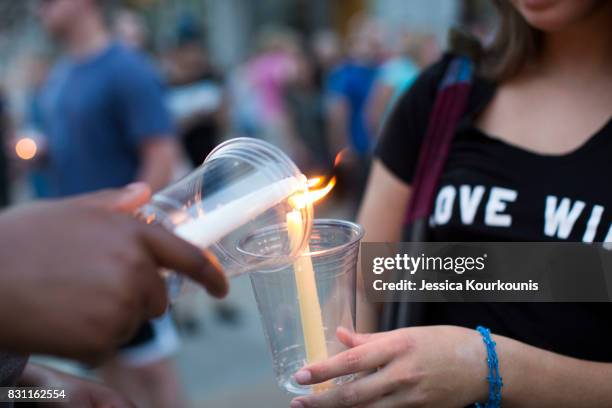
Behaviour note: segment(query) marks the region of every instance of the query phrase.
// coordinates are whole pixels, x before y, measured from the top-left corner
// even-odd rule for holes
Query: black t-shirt
[[[570,241],[593,242],[612,241],[612,191],[608,182],[612,171],[612,119],[583,145],[572,152],[558,156],[533,153],[489,136],[473,125],[474,119],[490,101],[496,90],[495,84],[476,77],[469,97],[467,111],[458,127],[439,186],[431,218],[433,224],[431,235],[434,241]],[[473,328],[478,325],[488,326],[494,333],[508,336],[535,346],[578,358],[601,361],[612,361],[612,304],[594,303],[430,303],[425,306],[425,323],[458,325]],[[376,154],[387,168],[408,184],[412,182],[421,143],[424,137],[439,83],[451,57],[445,57],[442,61],[425,71],[408,92],[400,99],[383,132]]]

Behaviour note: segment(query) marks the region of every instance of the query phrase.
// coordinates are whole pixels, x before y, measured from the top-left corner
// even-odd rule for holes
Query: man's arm
[[[164,136],[162,137],[149,139],[142,143],[140,150],[141,165],[138,175],[138,180],[145,182],[151,187],[153,191],[157,191],[166,186],[172,179],[173,171],[179,155],[179,147],[174,138]]]
[[[43,405],[49,408],[68,408],[100,406],[110,406],[118,408],[132,408],[136,406],[126,398],[103,384],[78,377],[36,364],[30,363],[26,366],[18,385],[24,387],[33,387],[54,388],[64,392],[66,401],[54,402],[47,402]]]
[[[117,191],[105,191],[61,201],[43,202],[22,206],[0,213],[0,328],[0,349],[20,353],[40,353],[91,361],[101,360],[132,334],[142,321],[161,315],[167,308],[167,290],[158,269],[165,268],[177,271],[200,283],[215,296],[222,296],[228,291],[225,275],[204,256],[200,250],[159,226],[148,225],[123,212],[130,213],[149,200],[149,189],[146,185],[136,184]]]
[[[128,141],[133,149],[138,152],[140,164],[137,175],[137,179],[148,183],[154,192],[165,186],[171,181],[174,164],[177,159],[179,148],[176,140],[174,124],[166,105],[164,87],[159,75],[148,61],[137,58],[131,58],[124,66],[116,81],[118,103],[121,107],[122,123],[124,123]]]

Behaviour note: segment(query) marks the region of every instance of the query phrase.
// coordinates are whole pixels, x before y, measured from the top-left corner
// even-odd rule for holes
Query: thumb
[[[80,204],[93,206],[113,211],[130,213],[148,202],[151,197],[151,190],[148,184],[141,182],[136,182],[119,189],[110,189],[104,190],[94,193],[83,195],[74,200]]]

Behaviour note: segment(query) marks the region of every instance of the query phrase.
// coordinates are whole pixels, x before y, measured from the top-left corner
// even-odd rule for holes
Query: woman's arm
[[[406,206],[410,197],[410,187],[390,172],[380,160],[374,160],[370,174],[366,191],[360,210],[358,221],[365,229],[364,242],[396,242],[401,240],[402,227]],[[376,304],[367,302],[363,285],[363,278],[359,270],[358,280],[357,313],[357,331],[362,332],[372,332],[377,330],[377,315]]]
[[[357,373],[376,372],[325,392],[295,399],[291,407],[311,408],[360,407],[364,408],[453,407],[461,408],[476,402],[486,402],[488,395],[486,349],[479,333],[475,330],[454,326],[431,326],[400,329],[388,332],[369,334],[354,334],[345,329],[338,329],[338,339],[350,349],[325,361],[307,366],[294,375],[299,384],[321,383],[340,376]],[[498,356],[500,373],[503,379],[502,402],[503,407],[574,408],[612,407],[612,364],[592,362],[574,359],[530,346],[503,336],[493,336]]]
[[[573,407],[580,408],[612,406],[612,364],[579,360],[534,347],[503,336],[493,336],[494,341],[496,341],[501,373],[504,380],[502,399],[504,407]]]

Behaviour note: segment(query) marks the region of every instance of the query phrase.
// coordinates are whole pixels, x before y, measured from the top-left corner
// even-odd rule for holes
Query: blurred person
[[[229,115],[231,132],[240,136],[247,137],[258,137],[260,133],[260,106],[256,90],[247,72],[247,64],[243,63],[231,71],[228,80],[229,106]]]
[[[465,111],[454,136],[437,191],[428,232],[431,240],[440,242],[535,241],[598,243],[612,241],[612,195],[603,175],[610,173],[612,146],[612,2],[605,0],[496,0],[502,19],[495,41],[479,55],[471,54],[478,65]],[[460,407],[487,401],[489,395],[488,370],[486,347],[475,327],[481,325],[490,329],[503,382],[500,401],[503,406],[536,407],[612,407],[612,328],[610,321],[612,306],[608,303],[426,303],[416,324],[410,319],[395,324],[416,326],[372,334],[352,334],[340,328],[338,338],[351,349],[329,360],[309,366],[295,375],[300,384],[322,383],[330,378],[366,371],[373,374],[321,394],[296,399],[290,407]],[[366,242],[393,242],[402,240],[406,210],[412,194],[416,165],[440,84],[453,57],[452,53],[425,71],[402,98],[385,126],[359,219],[367,231]],[[358,310],[360,330],[376,331],[378,314],[371,303]],[[500,407],[500,402],[489,401],[487,407]]]
[[[420,48],[419,58],[417,64],[421,67],[427,67],[438,61],[441,55],[441,51],[440,44],[437,37],[433,34],[424,34],[419,36]]]
[[[251,135],[265,140],[277,146],[286,152],[291,157],[297,161],[301,161],[307,154],[295,132],[286,103],[285,97],[288,85],[295,80],[298,73],[298,59],[301,52],[299,42],[294,33],[290,30],[278,28],[265,28],[257,37],[257,52],[235,71],[232,80],[232,98],[231,102],[235,110],[235,118],[240,129]]]
[[[349,145],[352,152],[358,156],[365,157],[369,155],[372,145],[372,133],[368,127],[365,115],[366,102],[369,96],[383,56],[383,49],[381,33],[376,22],[360,15],[355,17],[352,21],[348,40],[348,57],[331,72],[327,80],[326,93],[332,140],[337,150]]]
[[[307,174],[330,174],[333,158],[330,151],[324,124],[323,99],[321,89],[317,83],[317,66],[314,58],[302,51],[296,58],[296,75],[288,84],[285,90],[285,101],[293,129],[300,142],[304,147],[307,153],[304,157],[301,157],[302,161],[295,163]]]
[[[348,193],[349,199],[355,207],[362,194],[366,181],[373,140],[373,133],[368,123],[366,112],[367,102],[373,87],[383,55],[382,32],[377,22],[359,14],[351,22],[348,43],[348,57],[329,74],[326,82],[325,95],[326,123],[328,127],[329,141],[332,151],[338,152],[347,147],[340,170],[338,186]]]
[[[117,40],[121,41],[125,44],[140,50],[144,50],[147,44],[148,32],[146,24],[143,17],[138,13],[128,9],[122,9],[115,17],[113,25],[113,33]]]
[[[296,74],[287,87],[285,94],[285,99],[290,113],[290,117],[297,136],[303,144],[307,152],[304,162],[298,163],[299,167],[305,169],[308,173],[319,174],[327,174],[332,170],[333,156],[327,133],[324,91],[326,81],[330,73],[341,60],[341,47],[337,35],[332,31],[323,30],[315,33],[310,40],[307,48],[301,49],[297,57]]]
[[[52,169],[54,173],[54,195],[65,196],[103,188],[119,186],[137,179],[148,182],[155,191],[166,185],[171,179],[177,151],[172,124],[164,104],[163,88],[159,77],[150,63],[143,55],[110,38],[100,5],[104,1],[88,0],[47,0],[40,3],[40,17],[49,34],[63,45],[65,54],[54,67],[42,91],[43,122],[49,140]],[[107,166],[110,158],[115,166]]]
[[[383,122],[384,118],[394,104],[399,98],[412,84],[416,80],[421,68],[418,64],[420,57],[421,49],[418,36],[404,30],[398,37],[397,40],[395,55],[383,63],[376,79],[373,91],[368,102],[368,114],[370,127],[373,129],[379,129]]]
[[[28,353],[41,353],[95,363],[116,352],[117,345],[133,334],[144,320],[162,314],[168,305],[166,285],[159,272],[162,267],[179,271],[202,285],[214,296],[223,296],[227,290],[227,282],[223,273],[205,258],[200,250],[159,226],[148,225],[136,219],[130,214],[150,199],[150,189],[145,183],[136,183],[117,190],[109,190],[69,199],[23,205],[0,213],[0,260],[3,266],[0,276],[0,322],[5,329],[0,336],[0,386],[54,387],[65,392],[67,401],[48,405],[73,408],[112,406],[117,408],[132,407],[130,395],[122,396],[100,384],[69,375],[28,362]]]
[[[109,4],[102,0],[44,0],[39,3],[39,16],[46,30],[62,47],[64,54],[52,71],[42,93],[44,133],[48,141],[52,196],[65,196],[119,186],[138,180],[147,182],[154,191],[166,185],[172,177],[178,149],[170,116],[164,105],[164,95],[160,79],[148,59],[136,50],[111,38],[105,19],[105,6]],[[105,381],[131,397],[142,407],[179,407],[183,404],[177,377],[170,357],[178,349],[178,338],[167,313],[162,318],[146,323],[132,339],[124,345],[116,358],[105,363],[100,372]]]
[[[225,123],[226,107],[224,85],[221,75],[213,68],[203,44],[202,35],[194,20],[184,18],[178,26],[177,45],[169,53],[167,57],[166,75],[170,86],[168,97],[168,103],[171,111],[179,126],[179,136],[186,151],[193,167],[198,167],[220,141]]]
[[[342,47],[338,36],[335,32],[327,30],[322,30],[314,34],[310,42],[310,47],[312,51],[312,56],[314,67],[314,72],[316,84],[319,89],[323,90],[326,79],[330,72],[341,62],[342,56]]]
[[[204,36],[197,20],[190,14],[183,14],[179,20],[176,31],[176,46],[166,54],[165,71],[170,86],[167,101],[171,112],[178,124],[178,134],[191,165],[195,167],[200,166],[208,155],[222,140],[227,123],[227,99],[224,80],[218,71],[214,68],[204,44]],[[190,297],[176,305],[171,311],[181,333],[193,335],[203,330],[203,322],[198,317],[197,310],[198,306]],[[214,301],[213,308],[216,317],[223,323],[234,324],[239,322],[241,313],[236,304],[230,300]]]
[[[5,146],[8,145],[7,141],[9,138],[9,133],[11,128],[6,98],[3,89],[0,87],[0,208],[8,206],[10,202],[10,188],[9,173],[8,158]]]
[[[26,95],[26,111],[24,123],[21,127],[18,136],[19,138],[26,137],[32,139],[36,144],[36,149],[35,156],[25,163],[27,173],[33,192],[34,198],[46,198],[50,196],[50,185],[48,163],[48,158],[46,146],[46,138],[43,132],[43,115],[41,103],[41,94],[50,69],[50,59],[44,55],[34,55],[29,62],[27,70]]]

